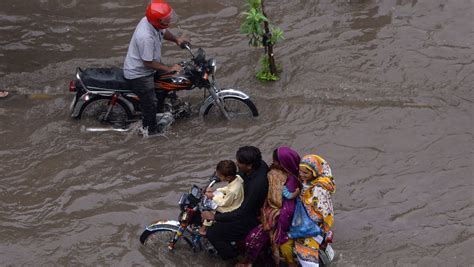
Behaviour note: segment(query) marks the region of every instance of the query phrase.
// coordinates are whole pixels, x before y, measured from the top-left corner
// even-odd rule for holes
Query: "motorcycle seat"
[[[123,69],[117,68],[86,68],[80,75],[83,82],[87,87],[94,87],[88,89],[113,90],[131,90],[130,82],[124,78]]]

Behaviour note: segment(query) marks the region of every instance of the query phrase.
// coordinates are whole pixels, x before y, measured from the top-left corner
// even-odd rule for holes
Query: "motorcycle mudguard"
[[[230,89],[225,89],[218,92],[217,95],[222,98],[223,97],[230,96],[244,100],[249,99],[249,96],[246,94],[240,91],[235,89],[229,88]],[[202,116],[207,109],[214,101],[213,97],[211,96],[210,96],[205,100],[204,100],[203,104],[200,109],[200,115]]]
[[[149,225],[145,227],[145,229],[140,236],[140,238],[139,238],[141,243],[144,244],[149,235],[158,230],[162,229],[166,226],[170,226],[174,227],[179,228],[180,225],[178,221],[172,220],[168,220],[164,221],[158,221]]]
[[[324,265],[328,265],[333,261],[335,254],[335,253],[331,246],[328,244],[326,248],[324,250],[320,249],[319,250],[319,257],[322,262]]]
[[[86,103],[94,100],[95,98],[100,96],[101,95],[91,94],[88,93],[81,96],[81,97],[77,99],[75,104],[71,112],[71,117],[73,118],[77,118],[81,115],[80,113],[82,109],[82,108]],[[133,114],[135,113],[135,109],[132,103],[120,95],[117,100],[120,101],[126,105],[132,113]]]
[[[178,227],[180,226],[179,222],[175,220],[167,220],[165,221],[158,221],[147,226],[146,227],[145,229],[149,231],[153,231],[159,229],[161,225],[169,225],[173,226]]]
[[[78,99],[76,94],[75,98],[75,102],[72,107],[71,110],[71,117],[74,118],[78,118],[79,114],[80,116],[80,112],[82,108],[82,107],[86,101],[85,102],[84,98],[86,94],[85,94],[80,97]]]

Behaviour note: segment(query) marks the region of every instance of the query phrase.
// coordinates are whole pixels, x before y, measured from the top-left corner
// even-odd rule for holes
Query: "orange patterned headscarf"
[[[316,179],[311,184],[318,184],[322,186],[331,193],[335,193],[335,184],[330,166],[324,159],[319,156],[314,154],[309,154],[311,155],[306,155],[302,158],[299,166],[304,167],[311,171]]]
[[[312,171],[314,177],[316,178],[320,176],[332,177],[332,173],[331,169],[329,165],[324,159],[319,156],[314,154],[310,154],[305,156],[301,159],[300,166],[305,167]]]

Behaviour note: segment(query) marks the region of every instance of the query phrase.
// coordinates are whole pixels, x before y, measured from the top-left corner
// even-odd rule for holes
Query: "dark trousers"
[[[157,122],[156,119],[156,112],[163,112],[164,97],[160,97],[160,101],[158,101],[157,96],[155,90],[154,77],[155,76],[151,75],[130,80],[131,82],[132,91],[140,98],[140,108],[142,112],[143,118],[142,123],[143,127],[148,127],[148,131],[155,131]]]
[[[235,258],[240,254],[236,247],[229,243],[233,241],[236,242],[244,240],[247,235],[250,231],[252,229],[260,223],[254,218],[239,218],[239,220],[228,222],[214,222],[214,224],[207,229],[206,235],[208,239],[217,251],[220,256],[225,260]]]

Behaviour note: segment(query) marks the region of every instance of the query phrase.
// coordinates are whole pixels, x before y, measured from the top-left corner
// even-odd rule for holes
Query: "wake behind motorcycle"
[[[164,113],[172,115],[173,119],[177,119],[191,116],[191,108],[189,103],[182,101],[177,95],[177,91],[190,90],[197,88],[204,88],[204,98],[199,109],[200,116],[217,116],[229,119],[237,117],[255,117],[259,115],[257,109],[248,95],[237,89],[218,87],[215,77],[216,69],[216,60],[212,58],[207,59],[204,50],[200,47],[194,55],[190,43],[184,43],[180,47],[188,50],[191,55],[191,59],[180,63],[182,70],[177,73],[156,73],[154,77],[156,95],[165,95]],[[75,79],[70,81],[69,91],[75,94],[70,106],[71,117],[91,121],[97,121],[103,124],[125,126],[139,119],[141,114],[138,96],[131,91],[130,82],[123,77],[123,69],[117,68],[89,68],[85,69],[77,68]]]
[[[206,202],[207,198],[204,194],[207,188],[211,188],[212,186],[220,181],[218,177],[213,176],[207,186],[203,188],[193,185],[187,193],[183,193],[179,199],[178,204],[180,208],[180,212],[178,216],[178,220],[159,220],[151,224],[146,226],[139,239],[142,244],[148,247],[155,249],[157,253],[173,252],[177,249],[189,249],[195,253],[206,251],[209,255],[213,256],[217,255],[217,251],[208,240],[199,234],[199,228],[202,224],[200,215],[202,211],[209,209]],[[322,266],[326,265],[332,262],[334,258],[334,251],[331,246],[332,240],[332,230],[330,233],[324,237],[320,245],[319,254],[319,260]],[[238,249],[244,245],[234,242],[230,243]],[[272,255],[269,250],[267,254]],[[272,260],[270,255],[268,260]]]

